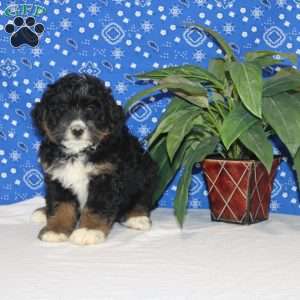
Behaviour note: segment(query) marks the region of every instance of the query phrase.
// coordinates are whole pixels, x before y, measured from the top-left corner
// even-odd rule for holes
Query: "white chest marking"
[[[83,159],[77,159],[72,162],[71,159],[64,164],[56,168],[51,169],[48,173],[52,175],[52,179],[57,179],[66,189],[71,189],[76,196],[77,196],[80,203],[81,209],[85,205],[88,195],[89,180],[89,176],[93,171],[93,164],[85,163]]]

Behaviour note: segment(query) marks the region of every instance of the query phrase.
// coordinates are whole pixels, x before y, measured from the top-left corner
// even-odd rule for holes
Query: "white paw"
[[[139,216],[137,217],[130,217],[128,220],[127,218],[126,222],[122,224],[124,225],[131,228],[139,230],[149,230],[151,227],[151,221],[149,217],[145,216]]]
[[[66,234],[62,233],[57,233],[53,231],[45,231],[40,237],[40,238],[42,241],[51,242],[62,242],[67,240],[68,238],[68,236]]]
[[[105,235],[102,231],[98,230],[89,229],[85,228],[81,228],[74,230],[69,239],[72,243],[80,245],[91,245],[100,243],[104,241],[105,239]]]
[[[47,220],[47,218],[44,210],[42,209],[38,209],[34,211],[31,218],[34,223],[42,224],[46,224]]]

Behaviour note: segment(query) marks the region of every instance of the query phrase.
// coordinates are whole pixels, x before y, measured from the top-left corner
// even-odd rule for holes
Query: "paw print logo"
[[[16,17],[13,22],[14,23],[8,23],[5,27],[5,31],[10,34],[11,34],[11,45],[16,48],[23,45],[28,45],[32,47],[33,47],[37,46],[39,42],[40,36],[44,31],[44,25],[40,23],[36,23],[35,19],[32,17],[27,17],[25,20],[21,17]]]

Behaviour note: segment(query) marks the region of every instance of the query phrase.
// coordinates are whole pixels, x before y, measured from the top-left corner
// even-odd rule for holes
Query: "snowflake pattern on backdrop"
[[[83,72],[104,78],[106,86],[112,88],[117,103],[124,104],[128,98],[146,86],[135,82],[134,74],[162,67],[193,63],[206,67],[209,59],[220,55],[221,51],[203,32],[185,28],[188,23],[199,23],[210,27],[226,37],[237,55],[243,56],[247,51],[266,49],[300,54],[300,33],[299,29],[300,11],[300,0],[247,0],[243,1],[227,0],[173,0],[169,1],[153,0],[93,0],[81,1],[59,0],[37,0],[11,1],[0,1],[0,196],[0,204],[14,203],[43,193],[43,177],[37,159],[37,153],[40,143],[31,124],[30,112],[35,102],[39,101],[44,87],[69,72]],[[13,18],[6,15],[4,10],[10,5],[17,7],[23,4],[44,6],[45,13],[35,17],[45,28],[38,45],[34,49],[26,45],[14,49],[10,44],[10,38],[4,29],[7,22],[12,22]],[[278,169],[272,195],[271,211],[300,215],[298,192],[293,173],[287,162],[283,161]],[[170,102],[168,96],[158,102],[153,96],[141,101],[130,110],[129,128],[145,145],[145,138],[153,131],[166,107]],[[208,208],[207,192],[199,166],[196,165],[190,190],[189,208]],[[160,202],[161,206],[172,207],[177,187],[179,173],[165,193]]]

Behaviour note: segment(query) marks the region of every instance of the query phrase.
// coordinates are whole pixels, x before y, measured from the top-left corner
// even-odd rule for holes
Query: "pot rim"
[[[262,163],[261,161],[257,159],[258,160],[252,159],[235,159],[217,158],[204,158],[202,162],[206,161],[210,162],[211,161],[226,161],[232,163]],[[283,156],[281,155],[274,155],[273,157],[273,161],[280,160],[278,161],[282,160]]]

